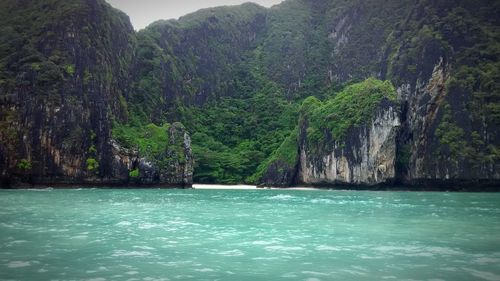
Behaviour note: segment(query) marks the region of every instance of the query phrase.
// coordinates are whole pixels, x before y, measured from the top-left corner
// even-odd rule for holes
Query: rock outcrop
[[[442,2],[425,0],[417,2],[387,1],[370,7],[351,0],[337,13],[325,13],[323,19],[329,28],[329,39],[331,55],[322,55],[331,64],[321,72],[326,80],[341,84],[347,81],[360,80],[370,76],[391,81],[398,93],[398,105],[396,109],[400,123],[391,153],[395,153],[394,166],[389,169],[395,176],[389,181],[399,185],[436,189],[500,190],[500,142],[499,119],[500,84],[496,82],[500,71],[498,60],[498,43],[500,22],[494,14],[499,14],[500,5],[487,1],[478,1],[473,5],[466,1]],[[298,177],[287,185],[310,181],[319,182],[324,178],[335,178],[341,174],[339,183],[348,182],[357,177],[352,174],[351,163],[339,157],[354,147],[361,148],[360,144],[352,143],[343,147],[332,143],[300,157],[300,168],[296,172],[299,176],[305,170],[306,178]],[[354,180],[365,184],[375,178],[372,172],[364,170],[366,174]],[[354,139],[365,139],[366,132],[352,130]],[[275,179],[277,186],[282,184],[278,175]],[[274,182],[269,176],[262,184]],[[328,171],[324,167],[335,167],[337,171]],[[332,6],[342,6],[341,3],[330,2]]]
[[[191,187],[193,181],[192,180],[194,159],[192,153],[190,136],[184,127],[181,123],[173,123],[164,133],[168,135],[167,142],[163,143],[164,148],[160,154],[155,156],[143,155],[137,150],[125,149],[118,141],[111,139],[113,150],[114,159],[112,164],[113,170],[112,177],[108,179],[107,184],[114,182],[123,185],[137,185],[141,186],[145,185],[183,187]]]
[[[131,168],[135,168],[136,163],[147,160],[137,159],[140,155],[131,150],[123,150],[112,138],[113,122],[126,123],[129,117],[127,98],[130,88],[130,74],[136,46],[136,36],[127,16],[100,0],[71,1],[3,1],[0,5],[0,21],[2,28],[0,35],[0,186],[34,184],[46,185],[63,184],[82,184],[97,185],[142,183],[187,186],[191,185],[192,160],[187,133],[173,127],[169,133],[173,139],[186,138],[186,149],[171,153],[172,145],[165,143],[165,153],[170,155],[169,165],[164,167],[154,166],[150,168],[158,171],[146,179],[145,172],[139,175],[139,181],[130,180]],[[186,161],[181,163],[174,156]]]
[[[302,105],[300,113],[298,132],[289,136],[264,167],[259,181],[260,185],[281,186],[288,186],[297,184],[314,185],[365,185],[369,186],[385,184],[390,184],[396,180],[397,139],[399,134],[400,122],[400,116],[399,105],[396,101],[396,92],[390,83],[369,79],[364,82],[350,86],[330,100],[322,102],[314,98],[307,98]]]
[[[400,124],[398,108],[397,104],[384,99],[377,108],[370,121],[359,127],[355,127],[348,130],[345,138],[332,140],[329,148],[325,150],[315,151],[307,141],[304,135],[307,131],[307,127],[301,130],[300,156],[297,183],[299,184],[316,185],[320,184],[325,185],[331,184],[348,185],[374,185],[392,183],[396,177],[395,169],[396,155],[396,141]]]
[[[240,6],[205,9],[176,20],[159,21],[136,33],[126,15],[100,0],[24,0],[0,0],[0,178],[4,184],[23,182],[44,184],[63,183],[152,185],[157,184],[188,186],[192,180],[193,166],[188,134],[177,121],[181,121],[193,135],[193,147],[198,160],[196,180],[210,182],[255,182],[270,185],[288,186],[295,184],[351,184],[374,185],[391,183],[424,186],[500,186],[500,66],[499,62],[500,6],[498,1],[373,0],[369,1],[287,0],[269,9],[249,3]],[[397,90],[397,98],[369,99],[340,103],[334,96],[340,89],[371,77],[390,82]],[[306,110],[297,114],[298,105],[310,97],[323,100],[324,111]],[[368,111],[356,106],[370,104]],[[156,131],[149,136],[148,125]],[[348,101],[354,92],[343,97]]]

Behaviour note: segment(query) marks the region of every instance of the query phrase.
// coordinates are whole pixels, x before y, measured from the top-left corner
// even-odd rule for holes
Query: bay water
[[[356,191],[250,190],[109,189],[38,189],[32,190],[0,190],[0,280],[236,280],[500,280],[500,193],[384,192]]]

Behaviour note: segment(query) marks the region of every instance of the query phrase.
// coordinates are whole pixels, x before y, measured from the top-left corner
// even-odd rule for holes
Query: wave
[[[294,196],[282,194],[278,194],[278,195],[267,197],[266,198],[270,200],[281,200],[286,201],[296,199],[298,199],[299,198]]]

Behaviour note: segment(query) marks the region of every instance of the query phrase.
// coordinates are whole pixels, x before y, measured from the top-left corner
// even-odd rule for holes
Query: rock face
[[[191,140],[183,125],[179,123],[174,123],[169,127],[167,133],[169,142],[164,144],[164,151],[157,157],[153,157],[141,155],[139,151],[127,149],[123,147],[115,140],[111,140],[113,149],[114,160],[113,161],[113,172],[111,177],[104,182],[104,184],[114,183],[124,185],[151,185],[181,187],[191,187],[192,183],[193,165],[193,158],[191,146]]]
[[[314,185],[318,184],[363,185],[374,185],[388,183],[395,181],[396,141],[400,124],[398,108],[395,103],[384,100],[377,108],[371,121],[360,127],[350,129],[344,139],[332,141],[330,149],[317,153],[313,153],[303,135],[301,135],[300,154],[297,183]],[[306,132],[307,128],[301,131]]]
[[[122,149],[112,138],[113,120],[117,122],[127,122],[128,114],[126,99],[130,86],[130,74],[136,43],[135,34],[127,16],[100,0],[57,1],[3,1],[0,5],[1,14],[0,51],[0,136],[0,184],[4,186],[22,184],[128,184],[137,182],[130,180],[129,173],[140,161],[136,152]],[[157,172],[147,179],[139,175],[139,183],[189,186],[192,163],[188,141],[185,150],[174,155],[187,160],[183,163],[172,161],[165,167],[152,166]],[[189,139],[185,132],[172,128],[171,137]],[[165,143],[165,154],[170,153],[171,146]]]
[[[499,83],[490,84],[486,82],[499,74],[498,57],[487,48],[481,56],[482,44],[490,45],[494,39],[482,31],[477,32],[467,29],[460,34],[452,30],[458,30],[459,26],[453,26],[453,21],[458,18],[466,20],[470,29],[473,21],[481,22],[481,30],[494,30],[497,35],[499,22],[486,22],[489,13],[478,12],[482,7],[497,14],[499,10],[498,4],[490,5],[485,2],[479,2],[477,7],[468,6],[465,2],[460,2],[458,7],[445,4],[436,5],[428,1],[423,1],[415,6],[407,18],[407,22],[401,26],[391,44],[398,48],[392,59],[388,60],[388,76],[398,88],[398,95],[402,105],[402,125],[398,139],[398,177],[400,182],[407,185],[434,186],[498,186],[500,179],[500,156],[499,151],[500,143],[498,106],[499,96]],[[417,32],[413,43],[403,43],[409,35],[402,31],[438,12],[446,15],[441,21],[434,19],[427,22],[433,29],[435,33],[424,31]],[[438,25],[444,22],[449,25],[450,29]],[[433,10],[426,10],[425,6],[435,6]]]
[[[173,122],[182,121],[192,134],[207,178],[259,179],[262,184],[286,186],[299,183],[316,184],[354,184],[373,185],[393,182],[408,185],[500,185],[500,66],[499,62],[500,1],[368,0],[288,0],[269,9],[252,4],[203,10],[175,20],[156,22],[140,32],[134,32],[127,16],[100,0],[2,0],[0,4],[0,178],[3,186],[20,182],[46,184],[59,183],[165,185],[189,185],[192,180],[193,165],[189,137],[181,125]],[[312,96],[327,101],[342,87],[370,78],[389,81],[397,90],[397,99],[377,100],[376,107],[360,115],[348,102],[325,113],[295,114],[300,103]],[[149,125],[162,126],[171,123],[155,141],[143,128]],[[297,129],[279,146],[282,140],[297,124]],[[266,159],[256,173],[254,164]]]
[[[492,20],[492,15],[500,12],[500,4],[487,1],[478,1],[473,5],[466,1],[440,2],[424,0],[416,2],[404,1],[388,1],[370,7],[351,0],[340,13],[325,13],[323,18],[330,31],[328,36],[332,58],[322,72],[326,80],[341,83],[350,80],[361,80],[369,76],[390,80],[397,90],[399,105],[396,110],[400,125],[392,148],[387,152],[389,158],[395,158],[394,166],[389,167],[396,184],[433,188],[492,187],[498,189],[500,181],[500,138],[498,109],[500,84],[495,82],[500,72],[498,57],[499,19]],[[364,144],[347,142],[343,148],[334,143],[311,153],[301,151],[299,175],[306,171],[306,177],[293,180],[289,185],[305,182],[320,182],[324,179],[338,179],[340,183],[349,182],[374,183],[375,173],[367,170],[361,178],[355,176],[349,158],[343,159],[341,155],[352,154],[354,148],[361,149]],[[363,140],[368,133],[364,131],[352,132],[351,138]],[[344,5],[331,0],[329,7]],[[277,185],[282,184],[278,175],[275,179]],[[271,177],[262,183],[273,183]],[[335,172],[324,167],[337,167]],[[356,156],[363,155],[363,148]],[[461,27],[459,21],[465,22]],[[392,14],[386,17],[380,15]]]
[[[309,98],[304,101],[300,109],[298,133],[290,135],[283,143],[264,168],[259,181],[261,185],[284,186],[297,184],[316,185],[373,185],[390,184],[396,180],[397,140],[401,123],[399,105],[396,100],[396,91],[389,81],[382,82],[374,79],[367,79],[366,81],[349,86],[329,100],[322,102],[315,98]]]

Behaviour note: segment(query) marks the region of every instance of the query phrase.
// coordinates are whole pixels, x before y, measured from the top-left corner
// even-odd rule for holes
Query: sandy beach
[[[253,185],[228,185],[208,184],[193,184],[193,189],[222,189],[220,190],[227,189],[247,190],[264,189],[276,189],[297,190],[320,190],[316,188],[306,187],[301,187],[279,188],[274,187],[270,188],[266,187],[261,188],[257,188],[257,186]]]
[[[193,184],[193,189],[229,189],[248,190],[257,189],[257,187],[253,185],[227,185],[209,184]]]

